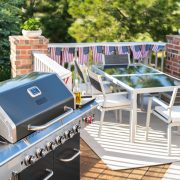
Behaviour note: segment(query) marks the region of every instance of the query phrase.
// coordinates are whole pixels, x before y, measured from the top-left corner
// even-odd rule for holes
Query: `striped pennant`
[[[118,46],[117,49],[117,51],[119,55],[124,54],[129,54],[129,51],[128,46]]]
[[[102,46],[93,46],[92,49],[93,61],[96,63],[100,62],[101,64],[103,55],[102,52],[103,54],[103,50]]]
[[[158,52],[164,49],[166,47],[162,45],[154,45],[152,49],[152,51],[157,52]]]
[[[55,52],[55,47],[48,48],[50,49],[50,58],[54,60],[56,59]]]
[[[152,50],[153,45],[148,44],[146,45],[142,45],[141,51],[142,55],[142,58],[146,58],[147,57],[150,50]]]
[[[86,63],[87,64],[88,63],[89,51],[89,47],[82,47],[78,48],[78,54],[79,52],[78,56],[79,54],[78,59],[80,64],[82,64]]]
[[[70,78],[68,77],[63,79],[65,84],[68,84],[68,82]]]
[[[113,46],[105,46],[104,49],[104,54],[106,55],[110,55],[114,53],[115,51],[115,47]]]
[[[75,48],[63,48],[62,57],[62,63],[67,62],[72,62],[74,59]]]
[[[141,49],[139,45],[135,45],[137,46],[131,46],[131,48],[133,55],[133,59],[137,59],[138,60],[142,58]]]
[[[55,50],[55,61],[59,64],[61,64],[61,55],[62,49],[57,47]]]

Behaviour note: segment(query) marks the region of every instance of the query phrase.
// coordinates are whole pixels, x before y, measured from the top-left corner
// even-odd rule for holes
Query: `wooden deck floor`
[[[101,160],[90,148],[81,138],[80,150],[81,149],[80,163],[81,169],[80,173],[81,179],[82,180],[109,180],[161,180],[164,175],[170,164],[168,164],[156,166],[145,167],[141,168],[124,170],[113,171],[108,168]]]

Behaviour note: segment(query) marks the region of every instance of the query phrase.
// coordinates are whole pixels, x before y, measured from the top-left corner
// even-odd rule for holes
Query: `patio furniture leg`
[[[163,73],[164,61],[164,51],[162,51],[161,62],[161,70]]]
[[[133,112],[132,108],[130,111],[130,118],[129,127],[129,131],[130,137],[129,135],[130,140],[129,140],[131,143],[131,133],[132,135],[131,129],[132,131],[131,127],[131,123]]]
[[[140,94],[140,107],[142,111],[144,108],[144,94]]]
[[[119,110],[119,123],[122,123],[122,110]]]
[[[167,134],[168,138],[167,136],[168,140],[168,156],[172,155],[171,154],[171,125],[168,125]]]
[[[147,116],[146,121],[146,131],[145,138],[147,142],[148,139],[149,128],[150,122],[151,110],[152,102],[152,98],[150,98],[148,102]]]
[[[155,63],[155,67],[157,70],[158,64],[158,53],[156,51]]]
[[[132,109],[131,120],[131,124],[130,122],[131,126],[130,129],[131,127],[130,134],[131,132],[130,137],[130,142],[132,142],[132,144],[135,140],[136,129],[137,119],[137,96],[136,92],[133,92],[131,97],[132,99]]]
[[[100,122],[98,135],[100,138],[102,126],[104,118],[104,115],[105,111],[103,109],[101,112]]]
[[[115,110],[115,117],[117,123],[118,121],[118,110]]]

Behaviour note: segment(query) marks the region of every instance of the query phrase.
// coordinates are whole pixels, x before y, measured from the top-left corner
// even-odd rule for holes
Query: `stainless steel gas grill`
[[[96,101],[92,102],[81,109],[75,109],[74,96],[64,84],[62,80],[55,74],[51,73],[39,73],[35,72],[28,75],[22,76],[6,81],[0,83],[0,136],[1,140],[0,145],[0,179],[4,180],[9,179],[32,180],[41,179],[58,179],[79,180],[79,135],[81,119],[85,114],[97,106]]]

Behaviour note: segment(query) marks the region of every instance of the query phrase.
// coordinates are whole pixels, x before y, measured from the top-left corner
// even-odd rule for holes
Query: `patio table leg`
[[[135,140],[136,131],[137,117],[137,93],[135,92],[133,92],[131,97],[132,99],[132,108],[131,117],[131,121],[130,125],[131,123],[130,127],[131,125],[130,130],[130,142],[132,142],[132,144]]]

